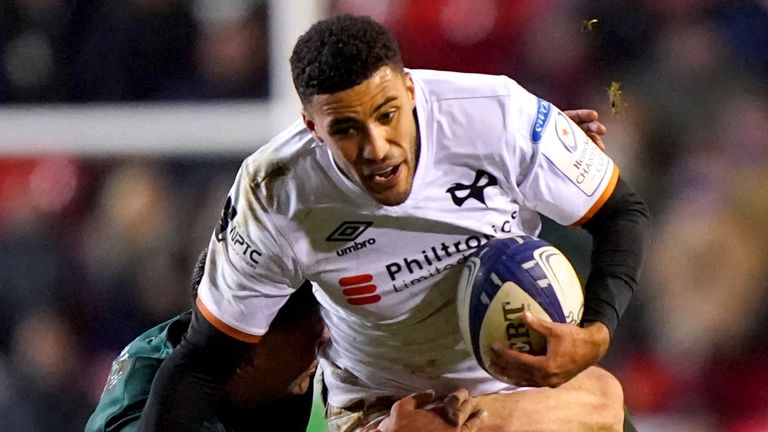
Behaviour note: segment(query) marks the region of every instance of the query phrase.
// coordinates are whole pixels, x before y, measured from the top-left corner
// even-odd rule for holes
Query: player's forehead
[[[334,93],[317,95],[312,98],[311,109],[317,114],[321,114],[330,119],[351,115],[355,117],[375,112],[388,105],[396,102],[403,97],[403,74],[391,66],[383,66],[371,75],[371,77],[354,87]]]

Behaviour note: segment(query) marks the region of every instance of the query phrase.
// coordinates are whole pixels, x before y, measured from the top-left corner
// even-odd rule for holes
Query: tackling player
[[[250,431],[255,428],[279,426],[280,431],[305,432],[312,403],[312,381],[316,364],[316,351],[327,339],[317,303],[311,292],[311,286],[307,284],[296,291],[281,309],[261,343],[254,346],[225,386],[224,400],[198,430],[203,432]],[[192,312],[186,312],[147,331],[127,346],[114,362],[103,393],[85,428],[85,432],[124,432],[138,430],[139,419],[149,394],[152,381],[158,368],[180,342],[190,322]],[[197,290],[202,278],[207,254],[206,249],[197,262],[192,280],[193,297],[197,298]]]
[[[158,372],[142,421],[143,430],[194,430],[216,404],[225,382],[254,344],[259,342],[286,299],[308,279],[317,285],[316,296],[333,341],[320,355],[328,399],[329,426],[334,431],[362,428],[374,410],[407,395],[431,389],[442,398],[461,387],[477,398],[491,399],[499,409],[478,421],[477,428],[514,427],[516,395],[540,386],[568,424],[559,424],[561,430],[581,430],[589,415],[569,404],[567,383],[585,383],[601,392],[607,430],[620,430],[623,416],[621,390],[614,378],[592,366],[606,353],[614,330],[633,293],[646,242],[647,208],[620,176],[616,165],[572,122],[552,104],[531,94],[508,77],[404,69],[394,38],[381,25],[364,17],[340,16],[316,23],[297,41],[291,59],[294,83],[303,105],[302,118],[248,158],[241,167],[210,245],[209,257],[189,331]],[[493,367],[508,379],[504,383],[491,378],[474,361],[461,341],[456,314],[456,287],[461,265],[471,252],[492,238],[539,233],[541,213],[564,225],[582,226],[593,236],[592,268],[585,285],[585,309],[580,327],[525,318],[526,323],[547,336],[548,354],[537,358],[502,346],[496,350]],[[448,418],[464,418],[453,411]]]

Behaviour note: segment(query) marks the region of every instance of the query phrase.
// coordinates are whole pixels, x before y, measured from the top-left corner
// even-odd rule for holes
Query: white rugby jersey
[[[578,224],[591,216],[612,192],[619,174],[613,162],[565,115],[549,103],[534,96],[507,77],[412,69],[420,138],[418,164],[410,197],[398,206],[382,206],[338,170],[327,147],[315,140],[300,120],[245,160],[227,199],[222,219],[211,241],[205,275],[198,292],[198,305],[210,322],[231,335],[252,342],[266,332],[273,317],[290,294],[306,280],[312,281],[333,341],[320,355],[331,403],[340,407],[360,398],[399,396],[431,388],[442,394],[463,386],[476,395],[510,388],[490,377],[476,364],[462,342],[458,326],[455,293],[462,263],[471,252],[492,238],[539,233],[539,212],[564,225]]]

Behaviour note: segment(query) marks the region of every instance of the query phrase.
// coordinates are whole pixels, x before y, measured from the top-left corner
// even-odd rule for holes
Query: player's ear
[[[405,86],[410,98],[410,101],[413,103],[415,99],[415,86],[412,78],[410,72],[405,71],[404,74]]]
[[[318,136],[315,122],[311,118],[304,108],[301,112],[303,122],[307,128],[313,136],[317,141],[322,143],[324,141]]]

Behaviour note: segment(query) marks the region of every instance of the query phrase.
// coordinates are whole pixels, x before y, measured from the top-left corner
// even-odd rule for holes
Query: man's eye
[[[379,117],[379,121],[382,123],[387,123],[391,122],[394,118],[396,113],[396,111],[390,111],[384,113]]]
[[[350,127],[346,127],[344,128],[340,128],[330,131],[331,135],[338,137],[347,137],[354,136],[357,132],[356,128]]]

